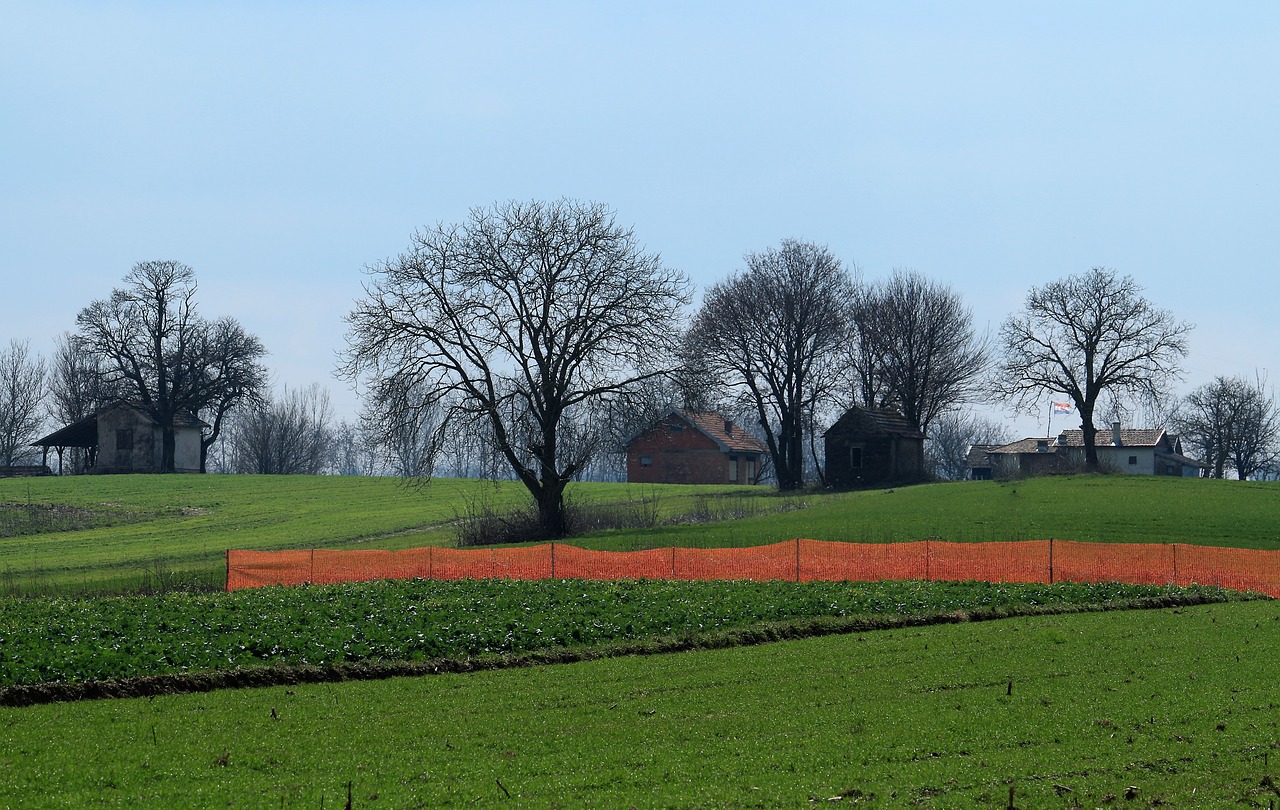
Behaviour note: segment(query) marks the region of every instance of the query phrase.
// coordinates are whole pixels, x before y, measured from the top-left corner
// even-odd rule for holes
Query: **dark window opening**
[[[850,448],[850,467],[854,469],[859,469],[863,467],[863,449],[859,447]]]
[[[1128,464],[1132,466],[1136,466],[1138,462],[1138,456],[1129,456]]]
[[[649,467],[652,463],[652,459],[650,455],[641,455],[639,459],[641,467]]]
[[[134,433],[133,429],[122,429],[116,431],[116,450],[133,450]]]

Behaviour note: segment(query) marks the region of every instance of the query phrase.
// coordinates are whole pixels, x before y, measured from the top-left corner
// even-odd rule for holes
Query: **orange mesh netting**
[[[1256,591],[1280,598],[1280,552],[1174,544],[1110,544],[1047,540],[1039,541],[964,543],[933,541],[881,544],[829,542],[803,539],[745,548],[666,548],[626,552],[593,551],[557,543],[515,548],[481,549],[420,548],[401,551],[361,550],[263,551],[227,551],[227,590],[276,584],[327,583],[381,579],[422,578],[443,580],[497,578],[524,579],[568,578],[604,580],[631,579],[845,581],[894,579],[975,580],[998,582],[1124,582],[1136,584],[1201,584]]]

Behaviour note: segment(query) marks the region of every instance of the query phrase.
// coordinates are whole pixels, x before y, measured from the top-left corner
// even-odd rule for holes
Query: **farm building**
[[[727,483],[754,484],[758,482],[762,463],[769,452],[766,445],[718,413],[672,409],[626,443],[628,482],[643,483],[720,484]]]
[[[1179,438],[1161,429],[1124,429],[1114,421],[1109,431],[1104,429],[1097,431],[1096,442],[1099,464],[1106,468],[1129,474],[1186,477],[1197,477],[1206,465],[1185,455]],[[1026,438],[1003,446],[976,448],[969,454],[970,474],[974,479],[989,478],[993,475],[1031,475],[1078,470],[1084,466],[1084,449],[1083,430],[1065,430],[1055,438]]]
[[[922,479],[924,472],[924,434],[917,430],[897,411],[886,409],[867,409],[855,406],[851,408],[824,434],[827,484],[836,487],[853,487]]]
[[[113,403],[84,418],[37,441],[33,446],[43,447],[44,463],[48,464],[50,449],[58,455],[60,469],[64,452],[69,448],[82,448],[85,452],[85,472],[106,474],[158,472],[162,467],[163,431],[160,425],[138,405],[121,400]],[[175,449],[175,472],[201,472],[201,439],[207,423],[189,414],[178,414],[174,419]]]

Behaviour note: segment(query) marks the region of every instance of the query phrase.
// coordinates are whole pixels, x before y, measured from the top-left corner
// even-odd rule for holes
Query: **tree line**
[[[1216,477],[1269,475],[1280,456],[1280,419],[1265,378],[1221,377],[1181,398],[1172,397],[1192,327],[1148,301],[1134,279],[1101,267],[1030,289],[1022,309],[1007,318],[996,335],[978,334],[960,293],[911,269],[898,269],[874,282],[820,244],[792,239],[745,255],[741,268],[707,288],[696,310],[689,278],[646,249],[605,204],[565,200],[504,203],[472,210],[465,221],[419,230],[404,253],[367,266],[365,292],[348,316],[348,341],[338,377],[367,391],[357,422],[337,421],[322,386],[271,389],[263,344],[231,317],[206,319],[197,311],[195,271],[177,261],[139,262],[109,296],[86,305],[47,361],[16,339],[0,355],[0,464],[30,459],[30,443],[46,423],[67,425],[120,398],[136,403],[162,428],[165,469],[172,469],[174,417],[185,411],[206,420],[202,465],[225,472],[387,474],[420,477],[448,474],[514,478],[527,487],[548,535],[563,533],[563,492],[571,479],[618,476],[620,444],[669,407],[723,411],[757,434],[769,448],[769,472],[782,490],[822,483],[821,431],[850,406],[895,409],[928,438],[928,463],[939,477],[960,477],[969,446],[1009,440],[1000,425],[970,414],[965,406],[998,402],[1033,411],[1049,396],[1068,396],[1080,417],[1088,468],[1097,469],[1096,420],[1145,410],[1183,434]]]

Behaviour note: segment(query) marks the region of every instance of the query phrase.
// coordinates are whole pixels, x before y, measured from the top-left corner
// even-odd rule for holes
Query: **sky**
[[[1029,288],[1101,266],[1135,278],[1153,303],[1194,324],[1182,393],[1219,375],[1280,375],[1277,191],[1280,186],[1280,4],[1272,2],[705,2],[0,2],[0,346],[18,338],[45,355],[83,307],[109,294],[136,261],[174,258],[195,268],[205,317],[233,316],[264,342],[277,385],[327,387],[340,418],[355,418],[360,396],[333,373],[366,266],[404,251],[415,229],[463,221],[470,209],[508,200],[573,198],[607,203],[647,249],[688,274],[700,292],[742,267],[742,256],[794,237],[823,244],[871,282],[899,268],[915,270],[960,292],[981,333],[1021,308]],[[1043,435],[1045,414],[1011,414],[982,404],[1019,435]]]

